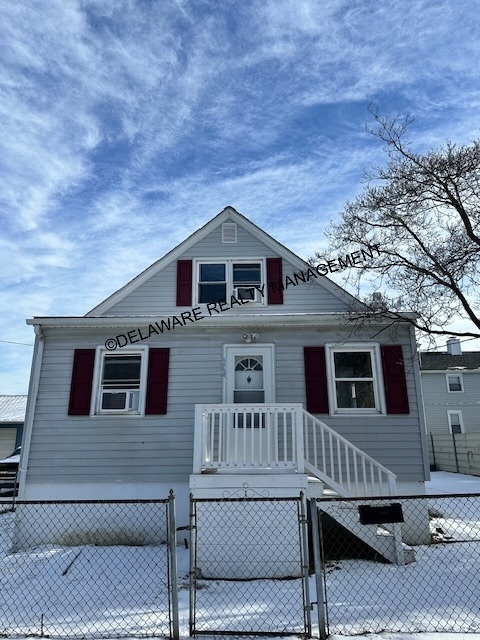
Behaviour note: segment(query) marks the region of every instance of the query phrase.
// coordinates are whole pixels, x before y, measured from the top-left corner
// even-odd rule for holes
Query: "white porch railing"
[[[300,403],[286,404],[216,404],[196,405],[193,474],[211,471],[261,471],[275,473],[282,470],[300,473],[307,473],[320,479],[326,486],[342,496],[392,496],[396,494],[396,476],[390,471],[318,419],[304,410]]]
[[[304,452],[305,458],[304,468],[306,472],[318,477],[328,487],[342,496],[393,496],[397,495],[396,486],[396,475],[308,412],[303,411]]]
[[[239,470],[253,469],[277,472],[279,469],[303,472],[303,443],[302,430],[297,427],[301,426],[303,407],[299,404],[286,405],[282,404],[227,404],[217,405],[196,405],[193,473],[200,473],[204,470]]]

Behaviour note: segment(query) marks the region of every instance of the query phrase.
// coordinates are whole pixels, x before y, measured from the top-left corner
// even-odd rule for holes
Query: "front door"
[[[228,457],[233,462],[233,466],[263,466],[270,458],[268,451],[272,448],[272,444],[269,440],[265,426],[265,415],[259,410],[255,411],[255,405],[274,403],[273,345],[236,345],[225,347],[225,383],[224,398],[226,404],[236,404],[241,405],[238,412],[232,412],[226,424],[228,432],[226,439],[228,443]]]

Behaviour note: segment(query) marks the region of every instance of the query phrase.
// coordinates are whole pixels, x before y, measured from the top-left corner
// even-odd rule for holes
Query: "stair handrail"
[[[305,470],[320,479],[326,486],[342,496],[348,497],[373,496],[393,496],[397,494],[396,485],[396,475],[333,429],[310,413],[303,409],[303,427]],[[311,437],[309,437],[309,423],[313,424]],[[318,442],[317,431],[320,431],[320,442]],[[310,454],[313,447],[313,455]]]

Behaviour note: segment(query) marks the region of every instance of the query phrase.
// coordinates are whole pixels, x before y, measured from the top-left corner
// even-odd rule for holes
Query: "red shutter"
[[[177,260],[177,297],[176,302],[177,306],[192,306],[192,260]]]
[[[307,410],[311,413],[329,413],[328,399],[327,380],[325,354],[325,347],[304,347],[304,355],[305,377],[307,405]]]
[[[282,258],[267,258],[266,264],[267,268],[267,282],[268,304],[283,304],[283,286],[282,263]]]
[[[402,347],[399,345],[383,345],[381,348],[382,364],[385,388],[387,414],[409,414],[409,406],[404,363]]]
[[[169,348],[150,348],[149,353],[145,415],[160,414],[167,414],[168,377],[169,365]]]
[[[94,367],[95,357],[95,349],[75,349],[74,356],[71,382],[68,415],[89,415],[90,409]]]

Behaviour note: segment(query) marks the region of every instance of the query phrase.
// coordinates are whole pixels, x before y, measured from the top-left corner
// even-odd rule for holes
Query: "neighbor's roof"
[[[26,409],[27,399],[27,395],[0,395],[0,422],[24,422]]]
[[[458,355],[452,355],[446,352],[420,352],[420,368],[424,371],[442,371],[455,369],[459,368],[469,370],[480,369],[480,352],[472,352],[463,353]]]

